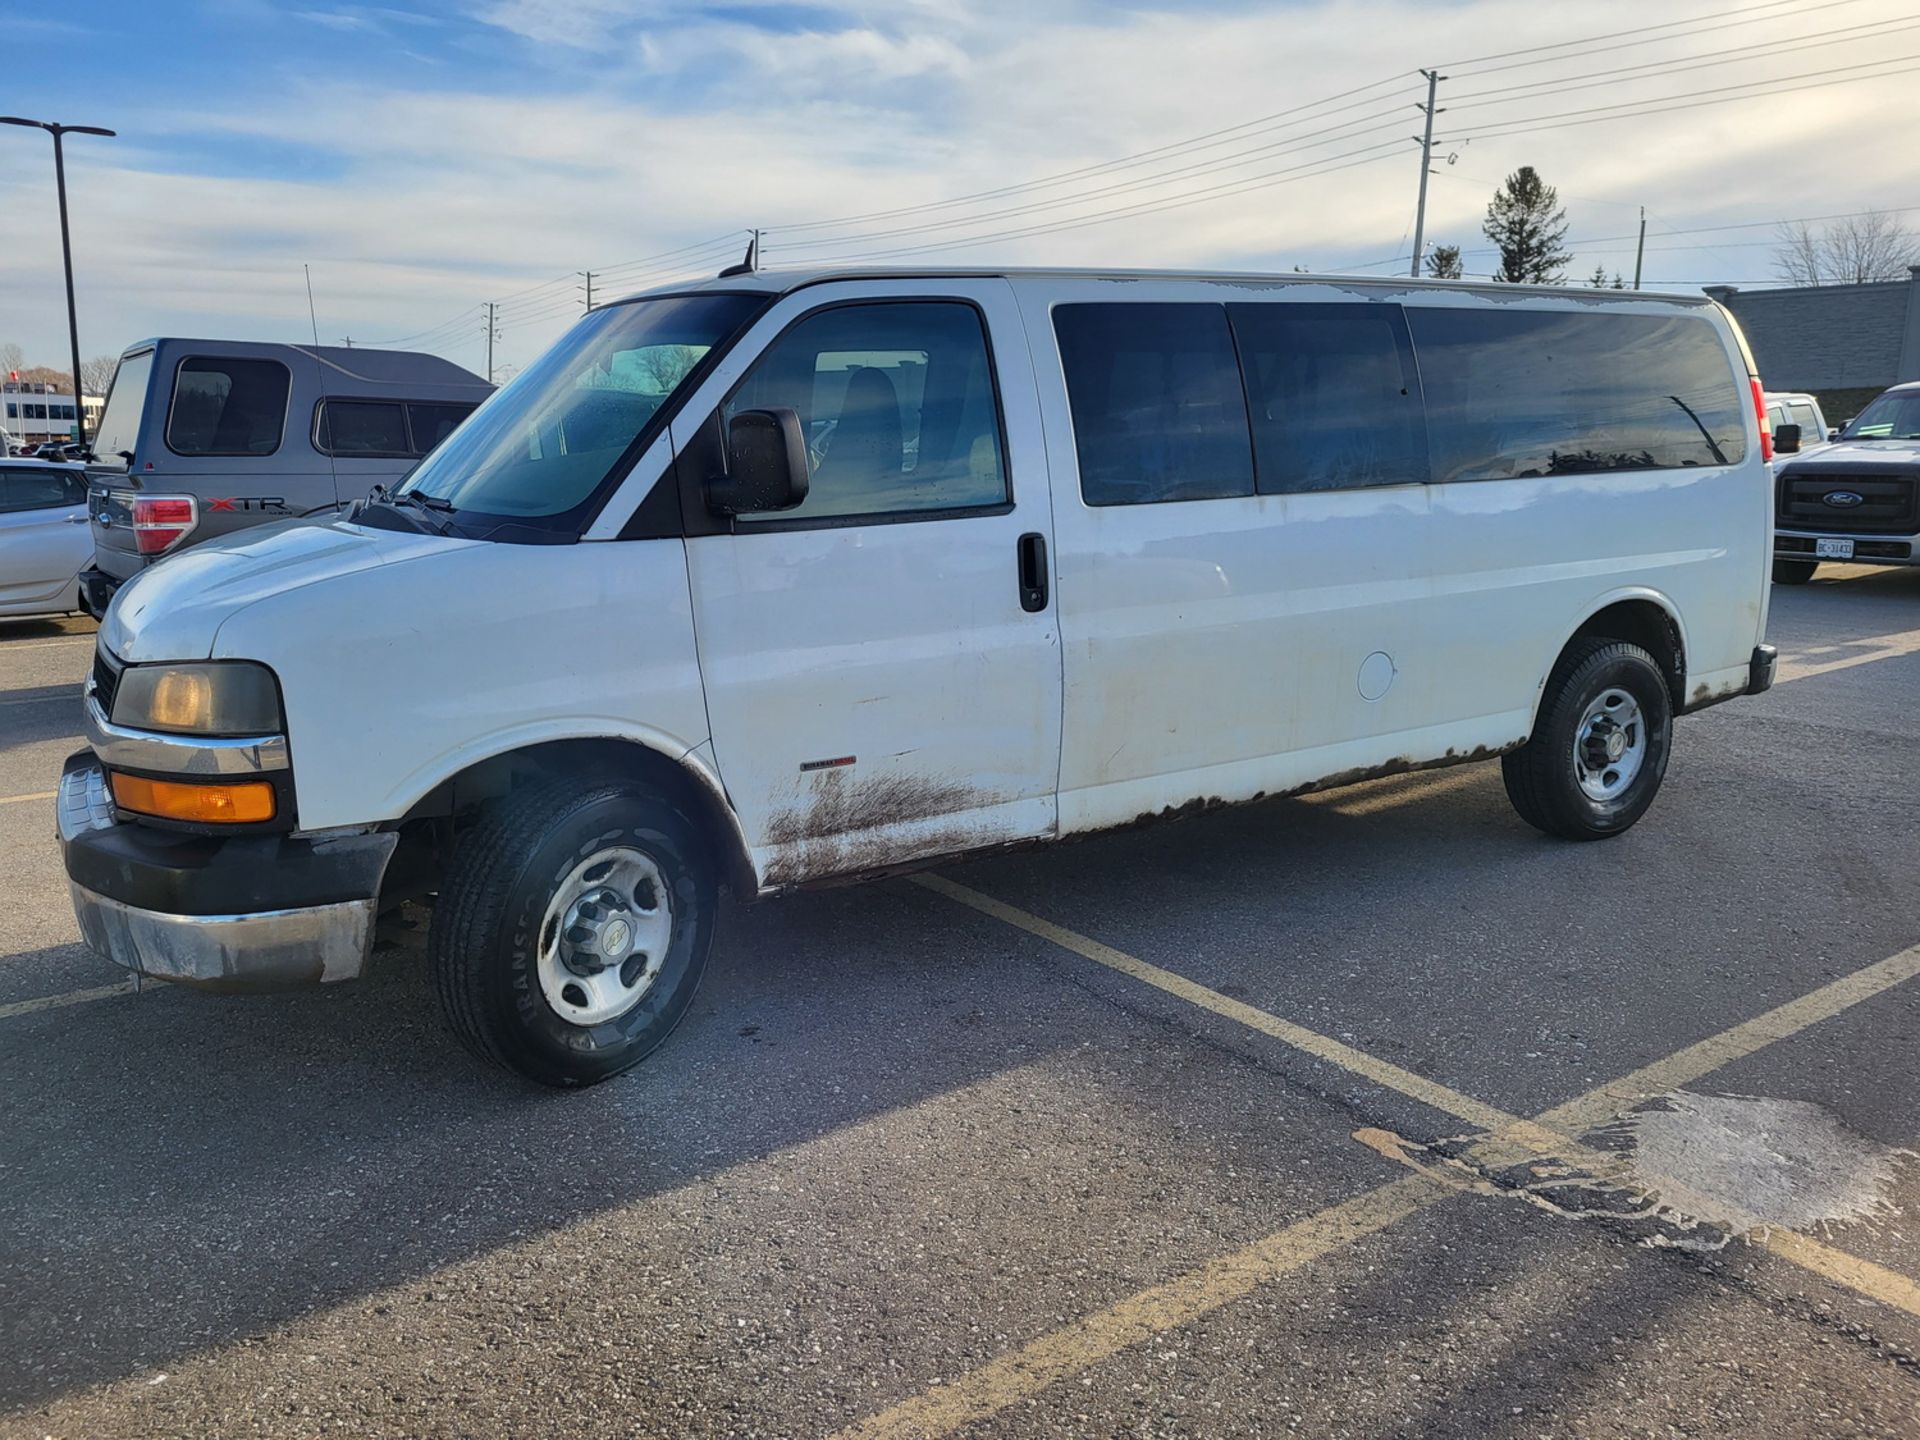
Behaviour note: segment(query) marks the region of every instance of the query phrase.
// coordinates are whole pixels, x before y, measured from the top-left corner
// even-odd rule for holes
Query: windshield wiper
[[[428,513],[404,517],[427,533],[446,535],[452,531],[453,525],[451,518],[429,520],[428,515],[451,517],[456,511],[456,507],[443,498],[412,490],[395,493],[388,491],[384,485],[374,485],[364,503],[368,505],[379,504],[397,514],[404,514],[406,508]]]

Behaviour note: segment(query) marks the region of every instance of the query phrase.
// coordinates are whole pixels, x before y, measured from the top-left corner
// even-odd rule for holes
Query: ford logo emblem
[[[1863,504],[1865,497],[1856,492],[1845,490],[1835,490],[1826,493],[1823,497],[1824,503],[1835,508],[1852,508]]]

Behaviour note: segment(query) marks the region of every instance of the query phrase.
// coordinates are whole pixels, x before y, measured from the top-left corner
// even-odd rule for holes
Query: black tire
[[[1808,583],[1813,577],[1818,567],[1818,561],[1813,561],[1775,558],[1772,563],[1772,579],[1774,583],[1785,585],[1799,585]]]
[[[630,1069],[664,1041],[685,1014],[707,963],[717,901],[715,866],[697,824],[637,783],[569,778],[533,786],[493,806],[460,840],[435,908],[429,940],[429,962],[444,1013],[458,1038],[474,1053],[544,1084],[563,1087],[591,1085]],[[631,1010],[593,1025],[576,1024],[557,1011],[542,989],[537,958],[550,901],[577,865],[613,845],[639,851],[653,862],[666,884],[672,924],[665,959]]]
[[[1571,644],[1550,675],[1532,736],[1522,747],[1502,757],[1503,778],[1511,802],[1524,821],[1549,834],[1573,840],[1596,840],[1624,833],[1644,814],[1658,792],[1671,750],[1672,704],[1665,676],[1649,652],[1631,643],[1595,638]],[[1610,689],[1625,690],[1639,707],[1645,747],[1638,771],[1620,793],[1601,800],[1582,789],[1574,739],[1589,706]]]

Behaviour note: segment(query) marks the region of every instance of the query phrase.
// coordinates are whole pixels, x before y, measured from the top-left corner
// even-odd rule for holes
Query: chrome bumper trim
[[[232,776],[284,771],[289,767],[287,738],[279,735],[217,739],[134,730],[112,724],[101,709],[89,679],[84,707],[86,739],[100,760],[112,768],[196,776]]]
[[[376,912],[374,900],[355,900],[307,908],[243,914],[188,916],[137,909],[69,882],[75,913],[87,944],[100,955],[130,970],[153,978],[233,989],[275,989],[352,979],[362,972],[372,945]]]

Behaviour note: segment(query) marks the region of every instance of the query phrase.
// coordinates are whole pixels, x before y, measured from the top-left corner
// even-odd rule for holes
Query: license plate
[[[1815,554],[1817,558],[1826,559],[1844,560],[1853,558],[1855,541],[1848,539],[1832,539],[1822,538],[1815,541]]]

